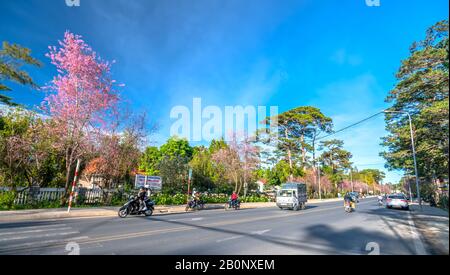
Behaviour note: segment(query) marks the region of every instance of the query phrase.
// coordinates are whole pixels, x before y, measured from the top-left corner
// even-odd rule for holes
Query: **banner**
[[[162,188],[162,178],[158,176],[148,176],[140,174],[136,174],[135,184],[135,188],[139,188],[143,186],[152,190],[160,191]]]
[[[161,190],[162,188],[162,178],[158,176],[147,176],[146,185],[146,187],[152,190]]]

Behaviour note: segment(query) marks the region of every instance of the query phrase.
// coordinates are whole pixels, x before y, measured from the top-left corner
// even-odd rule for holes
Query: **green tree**
[[[188,159],[179,155],[169,156],[164,155],[158,163],[157,168],[159,170],[159,174],[162,178],[163,184],[163,192],[173,194],[178,193],[182,193],[187,190],[187,176],[189,167],[188,164]]]
[[[332,139],[334,140],[322,141],[320,143],[319,150],[323,151],[319,159],[323,162],[323,172],[328,176],[332,183],[334,183],[334,187],[337,188],[337,185],[343,181],[345,177],[344,170],[351,168],[351,164],[350,160],[353,155],[348,151],[343,148],[344,143],[342,140]]]
[[[158,164],[162,157],[162,155],[160,151],[157,147],[153,146],[148,146],[145,150],[140,159],[139,166],[139,171],[143,171],[149,175],[157,175],[159,174],[159,170],[157,168]]]
[[[203,146],[197,146],[199,147],[194,147],[192,160],[190,162],[190,166],[193,170],[192,186],[197,188],[201,190],[205,190],[214,188],[214,181],[213,179],[215,170],[212,162],[211,155],[209,149]]]
[[[370,186],[372,186],[376,184],[380,184],[385,177],[385,173],[384,172],[377,169],[364,169],[353,174],[354,179],[359,180],[360,180],[366,183]]]
[[[448,20],[443,20],[428,29],[424,40],[413,43],[409,57],[403,60],[397,75],[398,82],[386,99],[387,103],[392,103],[391,109],[395,111],[405,111],[410,113],[412,117],[417,153],[417,161],[420,177],[428,181],[435,180],[443,181],[448,178],[449,138],[449,108],[448,104],[449,96],[449,84],[448,63],[449,57]],[[388,169],[401,169],[408,173],[414,170],[411,148],[411,143],[408,117],[400,113],[388,113],[385,118],[389,135],[383,138],[382,144],[388,149],[380,154],[386,159]]]
[[[331,118],[327,117],[317,108],[309,106],[305,106],[295,108],[273,117],[268,117],[264,122],[269,129],[275,120],[279,126],[276,129],[275,137],[270,136],[262,141],[266,143],[276,143],[277,149],[285,153],[285,158],[288,162],[290,171],[290,176],[292,179],[295,168],[295,159],[298,159],[301,167],[305,167],[307,164],[307,152],[312,152],[315,159],[315,152],[314,145],[317,138],[321,133],[330,133],[332,130],[332,122]]]
[[[351,160],[352,154],[348,151],[343,148],[344,143],[342,140],[332,139],[334,140],[322,141],[321,140],[319,150],[323,151],[320,157],[321,161],[326,165],[331,167],[333,173],[341,172],[342,170],[347,169],[351,167],[350,158]]]
[[[38,67],[41,67],[41,64],[38,60],[31,57],[31,53],[30,49],[22,47],[16,44],[10,44],[4,40],[2,49],[0,49],[0,92],[11,91],[11,88],[10,88],[4,84],[4,81],[10,81],[22,84],[23,85],[29,85],[34,88],[39,88],[34,82],[27,72],[20,69],[25,65],[30,65]],[[10,100],[12,99],[4,94],[0,94],[0,102],[9,105],[18,105]]]
[[[0,117],[0,170],[1,180],[0,185],[6,185],[12,187],[38,185],[42,187],[47,186],[56,186],[61,182],[64,163],[57,151],[52,148],[52,138],[44,126],[45,122],[34,113],[17,108],[15,108]]]
[[[181,139],[177,137],[170,137],[167,142],[160,147],[160,152],[162,156],[175,157],[180,157],[184,158],[188,161],[190,161],[192,157],[193,153],[193,149],[189,144],[189,142],[185,139]]]
[[[184,187],[187,179],[187,175],[189,168],[189,163],[192,159],[194,150],[186,139],[182,139],[175,137],[170,137],[165,144],[162,145],[159,150],[161,156],[156,167],[155,171],[159,171],[159,175],[162,177],[163,183],[163,192],[173,193],[180,192],[184,192]]]

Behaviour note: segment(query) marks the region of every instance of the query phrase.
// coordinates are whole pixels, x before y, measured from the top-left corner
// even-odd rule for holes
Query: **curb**
[[[24,221],[45,220],[56,219],[79,218],[88,218],[111,217],[117,217],[117,212],[120,207],[116,207],[108,210],[102,209],[95,211],[92,209],[79,209],[75,208],[69,213],[64,210],[44,212],[37,212],[40,210],[23,210],[15,211],[15,213],[0,213],[0,222],[13,222]],[[173,214],[190,213],[194,211],[185,211],[185,205],[178,206],[156,206],[153,215],[164,215]],[[271,207],[275,206],[275,203],[253,203],[249,205],[249,203],[242,203],[240,208],[246,209]],[[207,204],[204,210],[218,210],[223,209],[224,204]]]
[[[112,207],[109,209],[97,209],[97,211],[87,208],[86,209],[80,208],[73,208],[71,212],[69,213],[62,209],[54,210],[36,209],[26,210],[8,211],[0,212],[0,222],[15,222],[24,221],[47,220],[55,219],[86,218],[117,217],[117,212],[120,207]],[[173,214],[190,213],[194,211],[185,212],[185,205],[180,205],[178,206],[156,206],[153,215],[164,215]],[[255,203],[241,203],[241,209],[267,208],[276,207],[276,202],[257,202]],[[218,210],[223,209],[224,203],[218,204],[207,204],[205,210]],[[343,200],[342,198],[335,198],[337,199],[309,200],[308,203],[320,203],[333,202]]]

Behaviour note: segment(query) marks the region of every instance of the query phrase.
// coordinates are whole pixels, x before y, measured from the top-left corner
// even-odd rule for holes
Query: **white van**
[[[296,211],[300,209],[305,209],[307,200],[307,193],[306,184],[302,183],[286,183],[281,186],[281,189],[277,193],[276,201],[276,205],[281,209],[291,209]]]

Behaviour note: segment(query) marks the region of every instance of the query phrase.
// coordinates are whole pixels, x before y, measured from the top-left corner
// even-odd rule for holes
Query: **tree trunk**
[[[69,194],[70,179],[71,165],[73,160],[72,158],[72,154],[70,148],[66,149],[66,176],[65,191],[63,195],[60,200],[61,206],[65,204],[67,195]]]
[[[242,187],[242,181],[243,180],[239,179],[239,188],[237,194],[240,194]]]
[[[306,154],[306,150],[304,146],[304,135],[301,135],[301,142],[302,146],[301,144],[302,158],[302,165],[304,170],[305,170]]]
[[[292,172],[293,168],[291,152],[290,148],[288,148],[288,158],[290,170],[290,175],[289,177],[292,182],[293,177],[293,173]],[[288,139],[288,132],[286,128],[285,131],[285,138]]]

